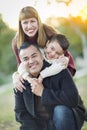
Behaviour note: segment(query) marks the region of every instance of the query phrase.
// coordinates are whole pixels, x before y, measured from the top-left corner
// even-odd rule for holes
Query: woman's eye
[[[36,21],[32,20],[31,23],[34,23]]]
[[[25,21],[23,24],[27,24],[28,22]]]

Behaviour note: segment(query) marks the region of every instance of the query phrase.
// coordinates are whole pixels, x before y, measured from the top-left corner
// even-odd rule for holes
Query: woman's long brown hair
[[[50,37],[56,33],[57,33],[53,28],[49,26],[42,23],[38,13],[36,9],[35,8],[30,6],[25,6],[27,7],[22,8],[19,15],[19,23],[18,34],[18,38],[17,47],[19,48],[24,41],[25,35],[22,28],[21,24],[21,20],[27,19],[30,18],[36,18],[38,23],[38,34],[37,41],[36,41],[40,47],[44,47],[47,41]]]

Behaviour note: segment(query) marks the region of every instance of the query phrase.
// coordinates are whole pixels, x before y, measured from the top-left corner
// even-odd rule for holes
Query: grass
[[[76,84],[80,95],[81,95],[82,100],[83,100],[86,107],[87,109],[87,76],[81,78],[78,80],[79,79],[75,79]],[[87,122],[85,122],[83,126],[82,130],[87,130]]]
[[[3,93],[0,94],[0,130],[18,130],[18,128],[19,124],[16,122],[14,116],[15,118],[14,111],[14,97],[12,87],[12,85],[8,90],[3,92]]]
[[[87,106],[87,76],[84,77],[78,80],[75,80],[77,87],[79,91],[79,93],[81,96],[84,102],[85,106]]]
[[[2,74],[0,72],[0,88],[1,86],[2,85],[8,83],[6,82],[11,82],[12,78],[12,75],[6,76],[8,75]],[[3,77],[4,77],[4,78],[3,79]]]
[[[0,92],[0,130],[19,130],[19,124],[15,121],[14,108],[14,96],[12,86],[11,84],[8,90],[7,88],[7,90],[2,92],[1,94]],[[82,78],[78,80],[79,79],[75,79],[76,84],[80,94],[83,100],[85,105],[87,106],[87,87],[86,89],[87,85],[87,76],[86,76]],[[83,127],[82,130],[87,130],[87,122],[85,122]]]

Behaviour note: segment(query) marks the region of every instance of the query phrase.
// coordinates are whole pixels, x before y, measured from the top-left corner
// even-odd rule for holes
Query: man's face
[[[19,55],[21,60],[24,64],[27,69],[29,70],[30,74],[31,74],[36,77],[37,76],[38,76],[43,66],[43,57],[41,53],[37,50],[37,48],[32,45],[31,46],[25,49],[21,50]]]

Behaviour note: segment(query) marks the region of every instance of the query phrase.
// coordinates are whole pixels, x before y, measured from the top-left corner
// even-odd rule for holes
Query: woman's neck
[[[25,36],[25,41],[34,42],[36,43],[37,41],[37,35],[33,36],[35,37],[31,37]]]

